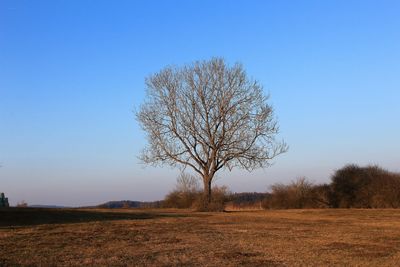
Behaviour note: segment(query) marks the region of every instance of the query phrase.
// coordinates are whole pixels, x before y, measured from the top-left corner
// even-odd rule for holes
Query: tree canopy
[[[214,58],[208,61],[198,61],[182,67],[167,67],[159,72],[149,76],[146,80],[147,90],[147,97],[136,116],[147,135],[148,145],[143,151],[141,158],[145,163],[154,164],[165,164],[173,166],[179,165],[184,168],[189,167],[199,174],[203,179],[206,194],[211,195],[211,182],[216,172],[225,168],[230,170],[236,167],[250,171],[260,167],[268,167],[272,158],[287,151],[287,144],[277,141],[275,137],[279,129],[273,114],[273,109],[267,102],[268,98],[259,82],[249,78],[241,64],[230,66],[221,58]]]

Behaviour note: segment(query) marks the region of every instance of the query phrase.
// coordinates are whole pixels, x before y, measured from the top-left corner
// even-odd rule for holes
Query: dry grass
[[[304,210],[270,211],[216,213],[197,213],[188,211],[142,210],[120,210],[116,211],[102,210],[47,210],[12,209],[0,211],[0,266],[30,265],[41,266],[57,265],[82,266],[225,266],[397,266],[400,261],[400,210]]]

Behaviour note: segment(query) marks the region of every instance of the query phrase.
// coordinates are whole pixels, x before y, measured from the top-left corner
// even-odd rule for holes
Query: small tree
[[[149,164],[166,164],[172,166],[190,167],[202,177],[204,188],[204,194],[209,204],[211,200],[211,184],[216,173],[223,168],[231,169],[235,167],[243,168],[249,171],[259,167],[268,167],[272,158],[287,151],[286,143],[274,140],[279,128],[274,118],[272,108],[267,102],[268,97],[264,94],[262,86],[258,82],[248,78],[245,71],[241,65],[228,66],[223,59],[214,58],[208,61],[199,61],[181,68],[167,67],[158,73],[151,75],[146,79],[147,91],[147,99],[138,112],[137,118],[142,127],[147,134],[148,144],[141,156],[142,161]]]

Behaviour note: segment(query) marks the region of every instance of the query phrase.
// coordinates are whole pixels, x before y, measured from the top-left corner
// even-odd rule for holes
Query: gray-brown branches
[[[249,79],[241,65],[228,66],[223,59],[214,58],[208,61],[199,61],[182,68],[168,67],[146,79],[147,91],[147,101],[142,105],[137,117],[148,138],[148,145],[141,155],[143,162],[153,164],[167,164],[173,166],[178,164],[185,168],[189,166],[203,178],[206,196],[210,199],[211,191],[211,182],[216,172],[221,169],[226,168],[230,170],[235,167],[243,168],[250,171],[259,167],[269,167],[271,159],[288,150],[285,142],[277,142],[275,137],[278,132],[278,127],[273,115],[273,110],[267,103],[268,98],[263,92],[262,86],[258,82]]]

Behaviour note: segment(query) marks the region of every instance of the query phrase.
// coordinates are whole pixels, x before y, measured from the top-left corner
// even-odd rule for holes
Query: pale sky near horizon
[[[5,192],[13,205],[23,200],[31,204],[48,204],[74,206],[97,204],[111,200],[160,200],[173,188],[178,169],[145,167],[136,159],[145,142],[144,134],[135,120],[134,111],[144,99],[144,78],[167,65],[182,65],[198,60],[222,57],[230,63],[241,62],[250,76],[258,80],[270,95],[281,130],[280,136],[290,145],[289,152],[276,158],[272,167],[250,173],[239,171],[219,173],[217,183],[227,185],[233,192],[252,191],[265,192],[272,183],[285,183],[304,175],[314,182],[329,182],[330,174],[347,163],[377,164],[392,171],[400,172],[400,123],[400,1],[394,1],[190,1],[15,1],[1,0],[0,8],[0,192]]]

